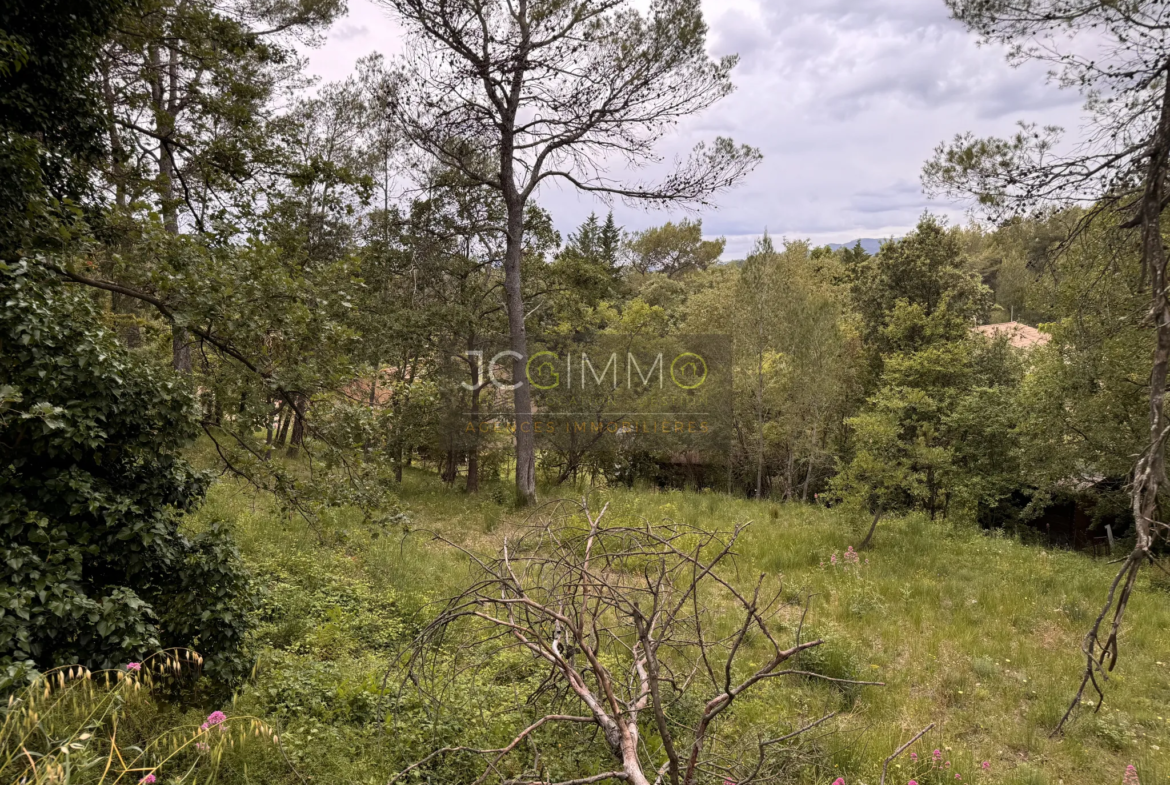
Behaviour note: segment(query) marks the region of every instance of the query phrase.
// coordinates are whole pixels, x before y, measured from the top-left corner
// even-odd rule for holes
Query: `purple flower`
[[[990,761],[985,761],[983,762],[982,762],[981,766],[984,771],[989,771],[991,766]]]
[[[908,783],[908,785],[918,785],[918,784],[916,780],[910,780]]]
[[[845,785],[845,781],[843,777],[839,777],[834,781],[833,785]]]
[[[215,711],[209,715],[206,721],[201,726],[201,730],[207,730],[211,727],[221,724],[227,719],[226,715],[221,711]]]
[[[912,752],[910,755],[912,762],[917,762],[918,758],[918,756],[916,752]]]
[[[935,749],[932,754],[935,761],[941,761],[942,757],[942,753],[940,749]]]
[[[1127,766],[1123,780],[1123,785],[1140,785],[1140,782],[1137,771],[1134,765],[1131,764]]]
[[[142,666],[140,662],[130,662],[125,665],[127,671],[140,672]]]
[[[156,776],[152,773],[148,774],[139,780],[140,785],[150,785],[156,782]]]

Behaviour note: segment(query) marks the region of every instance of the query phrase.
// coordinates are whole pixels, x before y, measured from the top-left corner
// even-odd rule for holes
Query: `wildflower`
[[[141,663],[137,662],[130,662],[125,665],[127,671],[140,672],[141,668]]]
[[[858,564],[860,561],[860,557],[854,550],[852,546],[849,546],[844,556],[845,561],[852,564]]]
[[[836,565],[838,561],[837,553],[833,552],[830,557],[830,561],[832,565]]]
[[[917,781],[915,780],[910,780],[907,785],[918,785]]]
[[[201,729],[206,731],[211,727],[221,724],[227,719],[226,715],[221,711],[216,711],[209,715],[206,721],[201,725]]]
[[[834,781],[833,785],[845,785],[845,781],[844,778],[840,777]]]
[[[916,752],[911,752],[910,757],[912,762],[917,762],[918,760],[918,756]]]
[[[962,778],[960,774],[956,773],[955,775],[955,779],[957,780],[961,780]]]
[[[733,781],[729,779],[725,779],[723,782],[723,785],[735,785],[737,784]]]
[[[935,749],[932,754],[934,759],[936,762],[941,761],[942,757],[942,753],[940,749]]]
[[[983,771],[989,771],[991,766],[990,761],[984,761],[981,765]]]
[[[196,750],[201,753],[205,753],[209,751],[209,745],[205,742],[197,742],[195,745]]]
[[[156,778],[154,774],[150,773],[145,776],[139,780],[140,785],[151,785],[156,782]]]
[[[1134,765],[1131,764],[1127,766],[1123,780],[1123,785],[1140,785],[1140,782],[1137,771]]]

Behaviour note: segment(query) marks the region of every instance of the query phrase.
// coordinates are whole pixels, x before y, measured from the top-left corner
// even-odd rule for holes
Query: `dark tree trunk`
[[[293,425],[287,454],[291,458],[297,457],[304,442],[305,425],[307,402],[304,397],[298,394],[294,396],[294,400],[296,407],[292,413]]]
[[[172,326],[172,363],[174,370],[186,375],[191,375],[193,367],[190,336],[186,329],[176,326]]]
[[[860,550],[868,547],[876,530],[876,528],[883,513],[882,509],[880,506],[876,509],[871,526],[866,536],[857,548]]]
[[[266,436],[265,440],[266,448],[264,458],[266,460],[270,457],[275,435],[275,427],[279,422],[279,413],[272,412],[273,400],[271,396],[267,400],[268,411],[268,415],[266,419]]]

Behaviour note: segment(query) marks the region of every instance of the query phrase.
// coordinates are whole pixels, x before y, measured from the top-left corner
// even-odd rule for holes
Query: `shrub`
[[[163,647],[196,647],[207,654],[207,675],[229,682],[246,672],[240,650],[247,628],[248,580],[236,550],[223,527],[215,523],[193,538],[179,531],[183,515],[203,502],[208,479],[189,465],[179,452],[196,436],[192,398],[183,381],[125,350],[99,322],[93,301],[33,267],[0,265],[0,491],[0,664],[10,672],[77,663],[91,669],[111,668]]]

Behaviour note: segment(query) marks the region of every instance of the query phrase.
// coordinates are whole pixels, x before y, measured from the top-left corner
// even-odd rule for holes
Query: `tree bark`
[[[297,457],[304,441],[306,411],[307,407],[307,401],[305,396],[300,394],[294,394],[295,407],[292,415],[293,425],[287,455],[291,458]]]
[[[478,372],[478,366],[473,362],[471,366],[472,382],[472,388],[470,396],[470,416],[474,431],[467,447],[467,475],[465,487],[467,493],[472,494],[478,493],[479,489],[478,472],[479,468],[478,451],[480,419],[479,421],[481,387]]]
[[[523,250],[523,204],[515,197],[507,199],[508,219],[505,258],[504,262],[506,299],[510,337],[510,348],[513,353],[513,396],[516,432],[515,436],[517,505],[522,506],[532,505],[536,500],[535,475],[535,441],[531,391],[525,376],[528,351],[524,308],[521,284],[521,266]]]
[[[858,547],[858,550],[864,549],[868,547],[870,543],[883,512],[880,506],[876,509],[871,526],[866,536]]]
[[[283,448],[287,442],[288,431],[292,421],[291,409],[285,401],[278,414],[278,420],[279,426],[275,443],[276,447]]]

